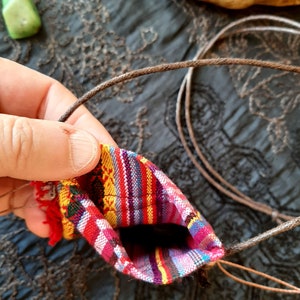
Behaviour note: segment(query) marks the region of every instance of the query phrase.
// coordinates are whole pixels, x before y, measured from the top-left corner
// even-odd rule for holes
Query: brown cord
[[[282,71],[300,73],[300,66],[291,65],[269,61],[263,61],[254,59],[232,58],[212,58],[210,59],[206,59],[192,60],[180,62],[168,63],[158,65],[130,71],[121,75],[117,76],[98,85],[89,91],[76,101],[59,119],[60,122],[65,122],[73,113],[77,108],[85,103],[97,94],[102,91],[117,84],[125,82],[141,76],[157,73],[170,71],[179,69],[188,68],[194,68],[204,66],[212,66],[235,65],[245,65],[255,67],[261,67],[274,69]]]
[[[238,253],[249,248],[251,248],[264,241],[268,239],[284,232],[289,231],[295,228],[300,225],[300,216],[299,216],[283,223],[271,229],[248,240],[244,242],[239,243],[229,247],[227,247],[225,251],[227,253],[224,255],[229,256]]]
[[[279,222],[282,220],[290,220],[278,226],[244,242],[231,246],[226,249],[226,256],[229,256],[254,246],[263,241],[278,234],[292,229],[300,225],[300,217],[294,218],[280,213],[267,205],[257,202],[245,195],[227,181],[218,173],[212,167],[204,156],[196,141],[190,117],[191,82],[194,68],[203,66],[242,65],[270,68],[283,71],[300,73],[300,67],[268,61],[264,61],[252,59],[228,58],[202,59],[210,51],[219,39],[238,33],[265,31],[267,30],[292,34],[300,34],[300,24],[284,18],[265,15],[247,17],[231,23],[220,31],[205,47],[199,50],[194,60],[164,64],[132,71],[113,78],[97,86],[85,94],[72,105],[59,119],[60,122],[65,122],[77,108],[86,102],[100,92],[119,83],[125,82],[141,76],[155,73],[168,71],[185,68],[189,68],[180,88],[177,101],[176,119],[179,135],[183,145],[187,153],[196,167],[207,180],[219,190],[236,201],[271,216]],[[222,272],[223,272],[229,277],[241,283],[268,291],[293,294],[300,294],[300,289],[276,278],[249,268],[226,261],[222,260],[216,262]],[[261,276],[290,288],[291,290],[268,287],[241,279],[231,274],[223,268],[222,264],[226,264]],[[180,118],[181,100],[185,90],[185,115],[189,136],[198,155],[207,170],[207,171],[197,162],[197,158],[193,155],[187,144],[183,131]],[[267,20],[285,24],[294,28],[290,28],[271,26],[262,26],[242,28],[231,31],[234,28],[247,22]],[[28,184],[25,185],[9,192],[1,195],[0,198],[23,187]],[[219,182],[215,181],[214,176]],[[225,185],[228,189],[224,188]]]
[[[183,92],[185,85],[191,78],[194,68],[202,66],[208,66],[213,65],[217,66],[224,65],[246,65],[250,66],[270,68],[284,71],[300,73],[300,67],[274,62],[250,59],[230,58],[200,59],[212,48],[219,39],[233,34],[240,33],[240,31],[249,31],[250,28],[240,29],[230,32],[230,30],[246,22],[262,20],[267,20],[280,22],[296,28],[300,28],[300,24],[296,22],[283,18],[266,15],[260,15],[247,17],[231,23],[223,29],[202,49],[197,54],[195,60],[163,64],[155,66],[131,71],[115,77],[100,84],[85,94],[72,105],[59,119],[60,123],[66,121],[77,108],[88,101],[98,93],[116,84],[131,80],[135,78],[149,74],[174,70],[184,68],[190,68],[181,86],[178,97],[176,118],[179,135],[182,141],[184,147],[195,165],[205,178],[219,190],[233,199],[254,209],[265,213],[274,217],[290,221],[293,217],[282,214],[273,209],[267,205],[257,202],[246,196],[224,179],[221,175],[216,172],[208,162],[199,148],[196,141],[190,119],[189,109],[190,103],[190,88],[187,88],[186,107],[185,111],[188,129],[191,139],[200,158],[209,172],[207,171],[199,164],[188,147],[183,132],[180,119],[181,96]],[[215,181],[208,172],[215,176],[220,182]],[[231,190],[226,190],[220,183],[222,183]],[[283,32],[288,31],[288,28],[282,27]],[[293,33],[298,34],[298,31],[293,31]],[[260,27],[253,27],[259,30]],[[275,26],[276,31],[280,30]],[[6,195],[5,192],[0,198]],[[274,28],[269,26],[268,28]],[[251,26],[250,30],[253,30]]]
[[[193,154],[189,147],[184,135],[183,129],[180,116],[181,116],[180,105],[181,107],[181,96],[183,92],[184,86],[183,84],[179,91],[178,95],[176,113],[176,120],[177,128],[181,142],[186,152],[191,160],[195,166],[206,180],[210,183],[216,188],[227,196],[238,202],[247,206],[253,209],[264,213],[273,217],[276,216],[276,218],[281,218],[285,220],[290,220],[294,217],[282,214],[276,211],[269,206],[259,202],[257,202],[246,196],[242,193],[236,188],[228,182],[218,173],[215,170],[209,163],[202,152],[197,144],[192,127],[188,110],[186,107],[186,120],[191,140],[199,157],[207,169],[209,173],[198,163],[197,159]],[[212,177],[209,172],[220,181],[223,184],[228,187],[231,191],[225,188]]]
[[[206,179],[210,183],[227,196],[238,202],[247,206],[253,209],[269,215],[279,223],[283,220],[290,220],[294,217],[280,213],[267,205],[256,201],[247,196],[241,192],[235,187],[227,181],[214,169],[205,157],[198,144],[193,129],[190,115],[191,95],[191,87],[194,68],[190,68],[187,73],[182,83],[177,97],[176,116],[177,129],[179,133],[180,138],[185,150],[195,166]],[[273,30],[284,32],[299,34],[298,30],[283,27],[279,30],[278,27],[270,26],[244,28],[231,31],[231,30],[240,25],[250,21],[269,20],[279,22],[300,29],[300,24],[298,23],[284,18],[264,15],[250,16],[231,23],[212,38],[203,49],[200,49],[194,58],[194,60],[203,59],[211,49],[212,49],[219,39],[239,33],[257,30]],[[198,163],[197,159],[192,152],[189,147],[183,132],[180,116],[181,116],[181,103],[184,91],[185,91],[185,119],[190,139],[197,154],[207,171]],[[219,182],[215,181],[214,176]],[[225,185],[228,189],[224,188]]]
[[[132,71],[116,77],[97,86],[81,97],[58,121],[65,122],[69,117],[78,107],[86,102],[92,97],[101,91],[118,83],[124,82],[140,76],[184,68],[190,68],[183,82],[179,92],[176,117],[178,130],[183,146],[196,167],[209,182],[226,195],[238,202],[271,216],[275,216],[278,223],[282,222],[282,220],[289,220],[294,217],[280,213],[269,206],[255,201],[241,192],[235,187],[228,182],[218,173],[213,168],[205,158],[196,141],[190,119],[190,109],[191,81],[194,68],[206,65],[241,64],[278,69],[291,72],[282,66],[296,68],[298,67],[287,65],[283,65],[277,63],[243,59],[237,59],[223,58],[201,60],[220,38],[237,33],[240,33],[241,29],[233,32],[227,32],[237,26],[249,21],[268,20],[280,22],[300,29],[299,23],[282,18],[264,15],[261,16],[255,16],[247,17],[231,23],[223,29],[202,49],[198,52],[194,61],[190,61],[166,64],[146,68]],[[186,86],[186,104],[185,112],[187,125],[190,138],[199,157],[209,172],[224,185],[230,190],[228,190],[221,185],[202,168],[189,149],[183,133],[182,126],[180,120],[180,103],[183,91],[183,86]],[[255,27],[256,30],[269,29],[280,31],[277,27],[269,27]],[[289,28],[281,28],[282,32],[291,32],[295,34],[300,32]],[[243,31],[253,30],[252,26],[250,29],[243,29]],[[299,72],[294,69],[293,72]]]
[[[258,271],[251,268],[247,267],[227,261],[223,260],[218,260],[216,263],[219,268],[225,275],[239,283],[252,287],[271,292],[279,293],[292,294],[300,294],[300,288],[297,287],[270,275]],[[242,279],[232,274],[225,269],[222,265],[223,264],[228,265],[237,269],[240,269],[247,272],[255,274],[274,282],[287,287],[290,289],[286,289],[271,287],[259,284]]]
[[[264,15],[249,17],[239,20],[230,24],[222,30],[202,49],[198,52],[194,61],[189,61],[177,63],[165,64],[133,71],[124,74],[107,81],[99,85],[81,97],[60,119],[61,122],[66,121],[76,108],[83,104],[91,98],[101,91],[118,83],[127,81],[140,76],[153,73],[162,72],[184,68],[190,68],[180,88],[177,101],[176,120],[180,138],[184,147],[192,161],[201,173],[208,181],[225,194],[238,202],[271,216],[279,222],[282,220],[290,220],[247,241],[231,246],[226,249],[226,256],[232,255],[245,249],[252,247],[265,240],[271,237],[294,228],[300,225],[300,217],[292,219],[292,217],[280,213],[267,205],[257,202],[245,195],[227,181],[219,174],[214,170],[204,156],[197,143],[192,126],[190,115],[191,84],[193,72],[193,68],[203,66],[214,65],[237,64],[242,64],[260,67],[265,67],[288,71],[299,72],[299,67],[289,66],[290,70],[286,69],[287,65],[282,65],[277,63],[257,61],[257,60],[221,58],[203,60],[204,56],[208,53],[219,39],[234,34],[252,31],[263,31],[267,30],[292,34],[299,34],[300,31],[292,28],[283,28],[272,26],[263,26],[238,29],[232,32],[228,32],[235,27],[249,21],[266,20],[274,21],[283,23],[295,28],[300,29],[300,24],[283,18]],[[279,293],[300,294],[300,289],[283,281],[263,273],[225,261],[221,260],[216,262],[221,271],[234,280],[243,284],[260,289]],[[222,264],[226,264],[263,277],[290,288],[291,289],[283,289],[270,287],[258,284],[241,279],[231,274],[223,268]],[[186,91],[185,115],[189,136],[198,155],[208,172],[198,163],[189,148],[185,139],[180,119],[180,112],[182,95],[184,90]],[[219,180],[220,184],[210,176],[210,174]],[[221,184],[225,185],[229,190],[225,189]]]
[[[189,69],[188,73],[184,79],[179,91],[177,101],[176,122],[181,141],[189,156],[197,168],[208,181],[225,194],[235,200],[252,208],[270,215],[279,222],[283,219],[289,219],[292,217],[281,214],[270,207],[255,201],[246,196],[228,182],[219,174],[214,170],[205,157],[197,144],[192,125],[190,116],[191,94],[191,86],[193,69]],[[249,268],[221,260],[215,263],[223,273],[230,278],[242,284],[264,290],[278,293],[293,294],[300,294],[300,289],[283,281],[276,278]],[[288,231],[300,225],[300,217],[293,219],[278,226],[244,242],[232,246],[227,248],[225,256],[229,256],[249,248],[253,247],[263,241],[278,234]],[[230,24],[219,33],[215,38],[211,40],[206,47],[198,52],[195,59],[204,58],[208,52],[220,38],[234,34],[252,31],[259,31],[270,30],[284,32],[291,34],[299,34],[298,30],[286,28],[269,27],[262,26],[260,27],[252,27],[239,29],[227,34],[225,32],[238,24]],[[258,275],[288,287],[291,289],[283,289],[271,287],[247,281],[233,275],[223,268],[222,263]],[[200,165],[188,147],[187,142],[184,136],[181,124],[180,115],[181,101],[184,90],[186,91],[185,96],[185,118],[189,135],[195,150],[204,165],[211,174],[223,184],[232,191],[231,192],[225,189],[212,178]],[[299,28],[300,24],[296,23],[294,27]],[[240,24],[244,21],[239,19],[238,23]],[[244,22],[250,19],[245,17]],[[277,22],[277,17],[274,18]]]

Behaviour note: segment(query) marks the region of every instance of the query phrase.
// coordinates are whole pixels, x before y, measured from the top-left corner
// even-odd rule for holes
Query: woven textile
[[[34,183],[37,190],[37,199],[41,205],[45,206],[49,217],[48,221],[51,227],[50,243],[54,244],[63,236],[70,239],[76,236],[75,229],[89,242],[104,259],[119,271],[138,279],[157,284],[167,284],[187,275],[208,263],[224,257],[224,250],[221,243],[214,233],[211,227],[198,211],[194,209],[187,199],[169,178],[152,163],[145,158],[132,152],[106,145],[101,145],[101,158],[96,168],[88,174],[79,178],[49,183]],[[52,200],[48,201],[43,200],[54,186],[56,195]]]

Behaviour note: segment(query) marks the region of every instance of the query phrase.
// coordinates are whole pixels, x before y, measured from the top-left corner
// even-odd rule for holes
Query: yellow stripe
[[[163,266],[162,265],[162,261],[161,261],[159,253],[160,253],[161,249],[158,247],[156,247],[155,252],[155,254],[157,266],[162,276],[162,282],[163,284],[167,284],[168,281],[167,274]]]
[[[102,149],[101,155],[102,157],[102,164],[103,174],[104,184],[105,194],[110,195],[115,195],[116,191],[115,192],[114,179],[114,169],[113,162],[110,155],[109,148],[106,146],[105,145]]]
[[[72,185],[78,185],[77,181],[74,179],[70,179],[72,180],[63,180],[60,182],[62,186],[60,191],[59,194],[59,202],[60,210],[62,214],[62,215],[63,237],[69,240],[74,238],[74,235],[75,227],[72,222],[71,222],[66,218],[64,216],[66,212],[67,209],[66,209],[70,202],[70,194],[69,187]]]
[[[103,199],[104,204],[103,211],[104,209],[104,214],[107,219],[113,228],[117,225],[116,201],[116,196],[115,198],[116,193],[114,177],[114,168],[113,161],[112,161],[109,149],[110,147],[107,145],[103,145],[101,153],[102,159],[102,165],[103,175],[104,183],[103,181],[104,189],[104,195],[111,195]]]
[[[151,171],[147,168],[146,168],[147,186],[147,195],[146,199],[147,203],[147,208],[148,224],[152,224],[154,223],[153,212],[153,207],[152,199],[153,201],[152,192],[153,194],[152,187],[152,175]]]

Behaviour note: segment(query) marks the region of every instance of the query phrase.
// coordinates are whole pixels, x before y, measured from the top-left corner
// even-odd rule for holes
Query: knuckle
[[[26,161],[30,155],[32,148],[33,142],[32,144],[33,138],[33,132],[32,128],[28,119],[24,118],[17,118],[14,123],[13,127],[12,128],[12,143],[13,155],[18,163],[18,164],[26,162]]]
[[[17,169],[22,170],[26,163],[26,162],[30,155],[32,148],[33,136],[33,132],[32,128],[28,119],[24,118],[11,118],[3,124],[3,130],[5,145],[3,145],[6,153],[4,163],[10,164],[10,169],[13,168]]]

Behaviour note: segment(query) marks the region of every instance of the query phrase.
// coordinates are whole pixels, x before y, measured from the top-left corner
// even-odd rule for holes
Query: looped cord
[[[300,294],[300,288],[297,287],[288,283],[277,278],[250,268],[224,260],[219,260],[215,262],[217,263],[216,264],[223,273],[230,278],[235,281],[242,284],[252,287],[271,292],[279,293],[292,294]],[[232,274],[225,269],[222,265],[227,265],[231,267],[245,271],[262,277],[281,285],[288,287],[290,289],[277,288],[264,285],[255,283],[253,282],[242,279]]]
[[[271,207],[265,204],[258,202],[247,196],[227,181],[224,178],[221,174],[216,171],[208,161],[201,150],[196,140],[191,120],[190,112],[191,100],[191,87],[194,68],[190,68],[187,73],[180,87],[177,99],[176,114],[176,120],[179,136],[185,150],[195,166],[204,177],[211,184],[224,194],[234,200],[253,209],[271,216],[273,220],[280,224],[284,220],[290,220],[294,217],[277,212]],[[202,48],[198,51],[193,60],[203,59],[220,39],[231,36],[235,34],[255,31],[270,30],[278,32],[298,34],[299,36],[300,23],[285,18],[266,15],[259,15],[255,16],[250,16],[231,23],[225,27],[218,33]],[[192,152],[188,145],[188,143],[184,134],[181,121],[181,115],[182,97],[185,101],[185,120],[188,131],[188,134],[194,149],[205,168],[201,166],[196,157]],[[263,26],[235,29],[237,27],[247,22],[260,21],[264,21],[267,20],[282,23],[297,29],[273,26]],[[185,92],[185,98],[183,96]]]
[[[200,49],[193,60],[159,65],[131,71],[115,77],[100,84],[85,94],[80,98],[60,117],[59,121],[64,122],[69,118],[78,107],[85,103],[100,92],[119,83],[125,82],[141,76],[185,68],[189,69],[181,85],[178,95],[176,109],[176,120],[179,136],[184,147],[188,155],[196,167],[207,180],[220,191],[230,198],[251,208],[269,215],[280,224],[284,220],[290,220],[264,233],[246,241],[227,248],[226,251],[226,256],[230,256],[243,250],[252,247],[265,240],[282,232],[290,230],[300,225],[300,217],[294,218],[290,216],[280,213],[269,206],[255,201],[244,194],[228,182],[212,167],[204,156],[197,143],[191,121],[190,111],[191,101],[191,86],[193,73],[194,69],[202,66],[243,65],[276,69],[283,71],[300,73],[300,67],[281,63],[251,59],[231,58],[221,58],[203,59],[220,39],[228,37],[236,34],[251,32],[272,31],[284,33],[300,35],[300,23],[285,18],[266,15],[258,15],[244,18],[231,23],[225,27],[208,42],[204,48]],[[234,280],[246,285],[278,293],[300,294],[300,289],[276,278],[255,270],[226,261],[221,260],[216,263],[222,272]],[[269,287],[244,280],[237,277],[225,270],[222,264],[232,266],[253,273],[290,288],[291,289],[284,289]],[[181,114],[182,99],[185,92],[185,120],[187,125],[189,137],[198,156],[204,166],[200,165],[190,149],[184,135],[180,118]],[[266,21],[266,20],[284,24],[290,27],[266,26],[260,26],[244,28],[236,28],[248,22],[259,21]],[[23,186],[1,195],[0,198],[16,191],[28,185],[28,183]],[[10,207],[9,210],[14,209]]]
[[[221,65],[226,59],[228,64],[244,64],[255,65],[259,67],[266,67],[265,62],[245,59],[239,59],[221,58],[204,60],[205,55],[210,51],[219,39],[233,35],[249,32],[267,31],[266,30],[300,35],[300,24],[284,18],[263,15],[244,18],[230,24],[218,33],[204,48],[199,50],[193,61],[189,61],[180,63],[174,63],[161,65],[133,71],[114,78],[99,85],[81,97],[60,119],[62,122],[68,119],[75,109],[86,102],[92,97],[101,91],[115,84],[133,79],[137,77],[152,73],[168,71],[183,68],[190,67],[183,81],[178,94],[176,109],[176,120],[178,132],[182,143],[188,155],[196,167],[205,178],[220,191],[238,202],[271,216],[274,221],[282,224],[282,220],[290,220],[275,228],[249,240],[226,249],[226,256],[228,256],[254,246],[264,240],[282,232],[292,229],[300,224],[300,218],[296,218],[280,213],[269,206],[255,201],[245,195],[223,178],[220,174],[215,171],[204,156],[197,143],[192,126],[190,115],[191,82],[194,68],[207,65]],[[216,263],[222,271],[229,277],[243,284],[261,289],[279,293],[300,294],[300,289],[269,275],[241,266],[233,264],[237,267],[259,275],[273,281],[291,288],[290,290],[269,287],[246,281],[238,278],[224,269],[221,264],[226,262],[220,261]],[[185,117],[189,135],[195,150],[207,170],[201,166],[189,148],[184,135],[180,117],[181,115],[181,100],[185,90]],[[262,26],[237,29],[233,31],[229,31],[245,22],[267,20],[279,22],[296,28],[288,28],[272,26]],[[273,68],[277,68],[282,70],[289,65],[276,65],[270,61],[268,67]],[[298,73],[297,67],[293,70]],[[219,182],[212,177],[213,175]],[[194,66],[192,65],[194,60]]]

